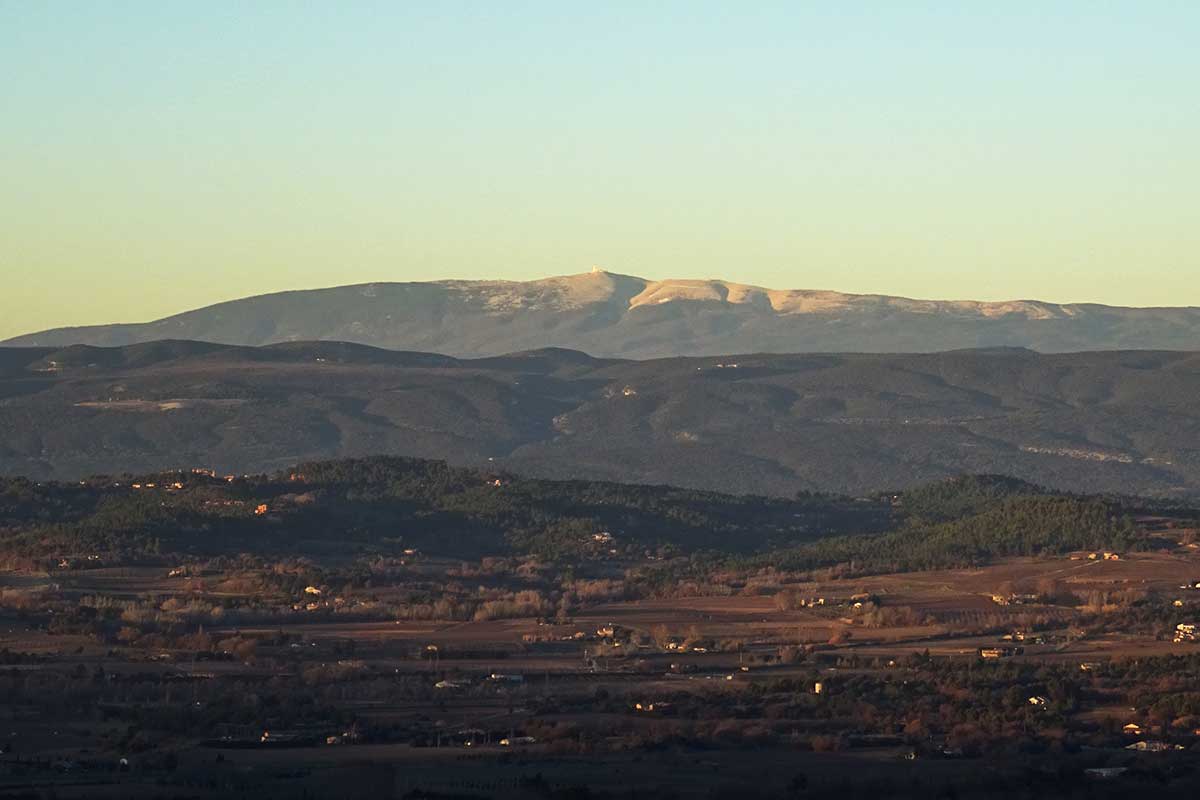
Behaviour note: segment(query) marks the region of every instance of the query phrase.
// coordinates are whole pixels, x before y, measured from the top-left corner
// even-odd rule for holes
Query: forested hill
[[[601,564],[670,563],[675,556],[746,560],[806,568],[839,564],[878,570],[973,564],[1008,555],[1033,555],[1099,547],[1126,549],[1137,545],[1128,504],[1108,498],[1064,496],[1015,480],[992,477],[961,478],[905,492],[862,498],[807,494],[791,499],[728,495],[667,487],[523,478],[506,473],[450,467],[441,462],[391,458],[304,463],[275,476],[221,477],[193,471],[99,478],[69,483],[39,483],[13,478],[0,480],[0,557],[10,565],[38,563],[57,568],[256,554],[273,558],[304,556],[335,562],[365,557],[400,558],[415,552],[432,557],[532,556],[543,560]]]
[[[330,342],[298,342],[262,347],[237,347],[200,342],[162,341],[117,348],[0,348],[0,472],[46,479],[201,465],[237,473],[271,472],[300,461],[384,454],[443,459],[458,465],[492,466],[531,475],[674,485],[710,490],[790,496],[801,490],[863,494],[885,486],[902,488],[966,473],[1001,473],[1067,491],[1133,493],[1177,498],[1200,497],[1200,354],[1180,352],[1106,352],[1047,355],[1016,349],[970,350],[931,354],[756,355],[638,361],[599,359],[570,350],[543,350],[472,360]]]
[[[364,459],[303,463],[275,475],[217,476],[199,470],[91,477],[80,482],[33,482],[23,478],[0,479],[0,525],[9,554],[39,557],[90,553],[115,554],[122,558],[155,558],[166,553],[233,554],[244,552],[349,556],[364,550],[396,555],[410,549],[452,557],[533,553],[545,557],[643,557],[647,551],[663,554],[708,550],[747,554],[836,532],[876,532],[890,527],[890,504],[820,494],[790,499],[730,495],[662,486],[532,479],[496,471],[451,467],[440,461],[379,457]]]

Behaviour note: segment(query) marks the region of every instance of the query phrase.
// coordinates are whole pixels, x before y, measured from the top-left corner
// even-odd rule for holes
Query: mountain
[[[88,474],[198,466],[234,473],[270,471],[305,460],[383,454],[445,459],[457,465],[492,466],[534,476],[590,478],[777,495],[817,489],[857,494],[888,487],[901,488],[958,474],[1001,473],[1064,490],[1125,492],[1174,497],[1200,497],[1200,352],[1137,351],[1047,354],[1009,347],[928,354],[775,354],[635,361],[597,358],[570,350],[547,349],[470,360],[331,342],[292,343],[257,347],[166,340],[117,348],[0,348],[0,473],[71,480]]]
[[[1200,308],[1126,308],[1087,304],[1061,305],[1032,301],[994,303],[914,300],[876,295],[852,295],[829,291],[773,290],[716,280],[655,281],[599,271],[527,282],[461,281],[370,284],[272,294],[227,302],[150,322],[56,329],[10,339],[11,345],[63,347],[74,343],[114,347],[169,338],[254,346],[292,341],[343,341],[392,349],[426,351],[461,357],[484,356],[547,347],[576,349],[604,357],[643,358],[749,352],[932,352],[963,348],[1010,346],[1049,352],[1122,349],[1194,349],[1200,347]]]

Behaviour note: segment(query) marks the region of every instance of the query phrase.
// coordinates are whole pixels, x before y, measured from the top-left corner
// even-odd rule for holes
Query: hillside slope
[[[1044,352],[1120,349],[1200,349],[1200,308],[1135,309],[1086,304],[1059,305],[1033,301],[986,303],[967,301],[926,301],[875,295],[851,295],[828,291],[772,290],[715,280],[656,281],[595,271],[529,282],[449,281],[418,283],[382,283],[272,294],[227,302],[143,324],[120,324],[50,330],[11,339],[9,345],[62,347],[73,344],[116,346],[165,339],[184,339],[253,346],[290,341],[345,341],[393,349],[429,351],[468,358],[550,346],[577,349],[599,356],[639,358],[756,352],[929,352],[971,347],[1020,346]]]
[[[160,342],[119,348],[0,348],[0,473],[69,479],[92,473],[198,466],[238,473],[277,469],[303,460],[385,454],[447,459],[454,464],[494,465],[533,475],[590,478],[773,494],[819,489],[855,493],[909,485],[965,473],[1004,473],[1055,488],[1184,496],[1200,493],[1200,353],[1142,351],[1041,355],[1025,350],[1001,349],[906,355],[767,355],[634,361],[599,359],[568,350],[544,350],[473,360],[323,342],[251,348],[184,342]]]

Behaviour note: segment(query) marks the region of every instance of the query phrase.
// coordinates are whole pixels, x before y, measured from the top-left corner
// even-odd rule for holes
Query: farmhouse
[[[671,708],[671,703],[662,701],[654,702],[636,702],[634,708],[636,712],[647,713],[662,712]]]
[[[520,736],[518,737],[508,737],[501,739],[499,743],[501,747],[505,747],[536,744],[536,738],[529,736]]]
[[[524,683],[524,676],[517,674],[491,673],[489,676],[489,680],[500,683]]]
[[[978,652],[979,657],[983,659],[990,660],[1006,658],[1021,654],[1025,651],[1020,647],[991,647],[989,648],[980,648]]]
[[[1182,745],[1172,744],[1158,740],[1144,740],[1126,746],[1126,750],[1133,750],[1143,752],[1163,752],[1173,750],[1180,750],[1184,749]]]

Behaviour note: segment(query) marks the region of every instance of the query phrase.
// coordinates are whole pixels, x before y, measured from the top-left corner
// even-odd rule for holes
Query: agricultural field
[[[3,569],[0,582],[0,797],[725,797],[1104,797],[1146,790],[1156,796],[1192,796],[1200,765],[1200,560],[1194,511],[1126,498],[1061,496],[1003,478],[972,478],[865,498],[809,496],[783,501],[610,484],[555,483],[398,460],[304,464],[280,476],[233,478],[197,473],[110,477],[65,485],[7,481],[2,490]]]

